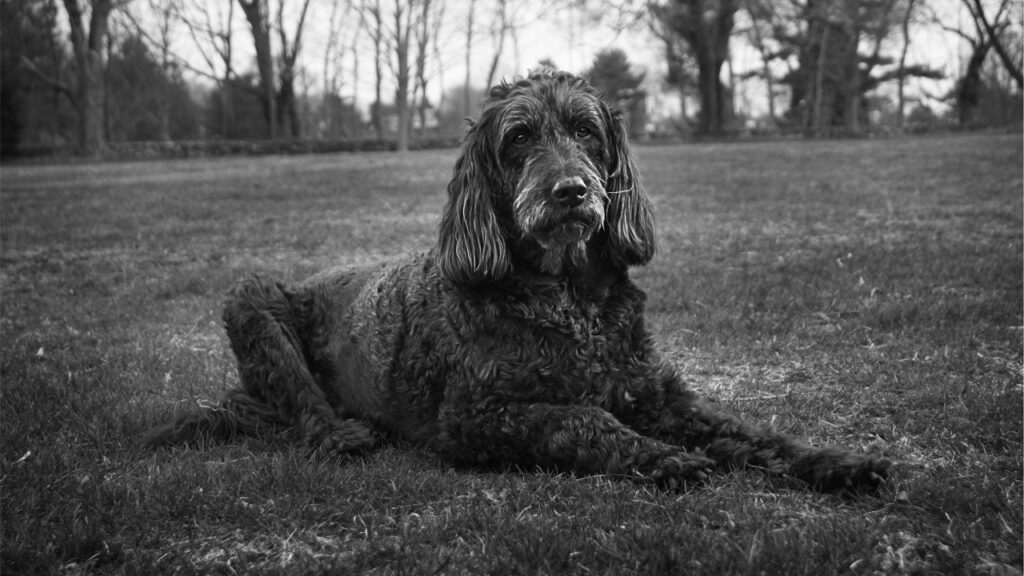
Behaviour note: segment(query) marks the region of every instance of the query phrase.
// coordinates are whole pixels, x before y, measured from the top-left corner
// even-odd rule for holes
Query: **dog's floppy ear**
[[[655,227],[653,209],[641,186],[639,175],[627,143],[627,130],[620,113],[611,111],[603,104],[602,111],[608,126],[609,137],[608,148],[608,176],[606,187],[609,197],[605,226],[607,231],[606,258],[616,265],[623,267],[646,264],[653,257],[655,250]]]
[[[511,271],[511,262],[492,202],[491,191],[496,184],[491,176],[497,174],[496,159],[490,149],[492,139],[488,137],[486,123],[483,118],[470,128],[462,148],[462,153],[455,165],[453,177],[448,186],[448,200],[442,215],[438,243],[438,263],[441,273],[450,281],[455,283],[474,284],[499,279]]]

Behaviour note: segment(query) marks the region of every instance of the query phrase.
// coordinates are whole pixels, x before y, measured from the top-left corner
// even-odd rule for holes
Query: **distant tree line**
[[[140,141],[267,139],[394,139],[396,149],[409,149],[410,139],[460,134],[509,52],[519,46],[519,32],[528,25],[564,9],[588,19],[613,19],[633,34],[645,34],[663,46],[662,66],[640,71],[621,49],[598,52],[585,73],[623,110],[636,136],[649,128],[649,92],[666,89],[678,95],[677,128],[705,135],[729,133],[753,121],[737,100],[738,86],[751,81],[763,87],[767,113],[755,123],[816,136],[861,133],[881,115],[898,128],[942,121],[928,105],[907,95],[911,78],[947,79],[952,90],[927,96],[949,104],[948,122],[966,126],[1021,123],[1022,63],[1022,7],[1016,0],[564,0],[549,2],[498,0],[356,0],[332,2],[289,0],[0,0],[0,152],[6,155],[35,148],[70,149],[82,155],[102,155],[110,143]],[[915,30],[925,25],[941,30],[964,46],[961,61],[942,70],[910,58]],[[757,51],[761,63],[753,70],[736,71],[732,57],[739,44]],[[327,35],[317,54],[306,53],[311,21]],[[445,62],[465,63],[465,77],[445,86]],[[373,98],[366,103],[357,87],[373,84]]]
[[[699,107],[696,133],[712,134],[723,132],[729,126],[731,86],[723,83],[723,76],[735,81],[731,68],[727,76],[722,70],[730,56],[730,43],[740,36],[759,52],[763,67],[749,74],[764,81],[770,121],[797,128],[812,137],[839,133],[858,134],[866,126],[873,93],[883,85],[896,84],[895,124],[902,128],[909,114],[904,89],[909,78],[943,78],[943,71],[907,59],[915,24],[931,23],[965,39],[972,49],[951,93],[936,96],[951,103],[961,125],[1020,122],[1022,56],[1021,4],[1014,1],[950,0],[945,2],[921,0],[671,0],[647,2],[641,17],[664,43],[669,72],[666,81],[685,96],[696,91]],[[949,25],[936,9],[941,5],[967,13],[970,24],[964,28]],[[780,84],[788,95],[788,105],[780,115],[776,99]],[[1000,57],[989,57],[990,50]]]

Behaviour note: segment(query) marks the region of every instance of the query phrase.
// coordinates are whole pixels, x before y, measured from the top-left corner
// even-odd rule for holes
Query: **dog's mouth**
[[[524,236],[533,240],[540,249],[535,262],[539,269],[550,274],[562,274],[568,269],[579,269],[587,264],[587,242],[603,226],[604,218],[603,204],[588,202],[572,208],[556,207],[548,207],[543,214],[528,230],[524,230]]]
[[[533,226],[529,233],[543,245],[564,245],[587,241],[601,226],[603,222],[603,215],[595,209],[583,205],[569,209],[552,209],[547,216]]]

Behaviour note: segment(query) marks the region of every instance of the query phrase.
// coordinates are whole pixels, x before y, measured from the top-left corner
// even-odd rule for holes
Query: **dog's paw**
[[[829,448],[816,451],[798,460],[791,466],[790,473],[806,482],[816,489],[827,492],[869,493],[877,491],[887,479],[892,468],[892,462],[888,459],[874,456],[857,454],[843,450]]]
[[[659,487],[671,490],[685,490],[702,483],[707,479],[715,465],[714,461],[698,453],[688,452],[679,450],[665,453],[652,460],[645,470],[641,470],[642,475],[655,483]]]
[[[305,443],[311,454],[327,458],[343,458],[359,455],[369,451],[376,447],[381,441],[380,435],[359,420],[346,420],[332,421],[330,427],[320,427],[319,434],[311,434],[306,436]]]

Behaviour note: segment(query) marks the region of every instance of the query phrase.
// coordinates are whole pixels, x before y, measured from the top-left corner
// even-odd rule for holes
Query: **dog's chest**
[[[490,390],[522,401],[545,402],[579,402],[588,398],[601,398],[623,385],[643,357],[642,342],[637,341],[635,328],[639,318],[639,302],[629,298],[613,297],[600,301],[581,300],[566,292],[550,291],[539,295],[524,294],[498,301],[489,302],[473,313],[471,337],[463,341],[473,352],[462,357],[478,380],[487,383]]]

